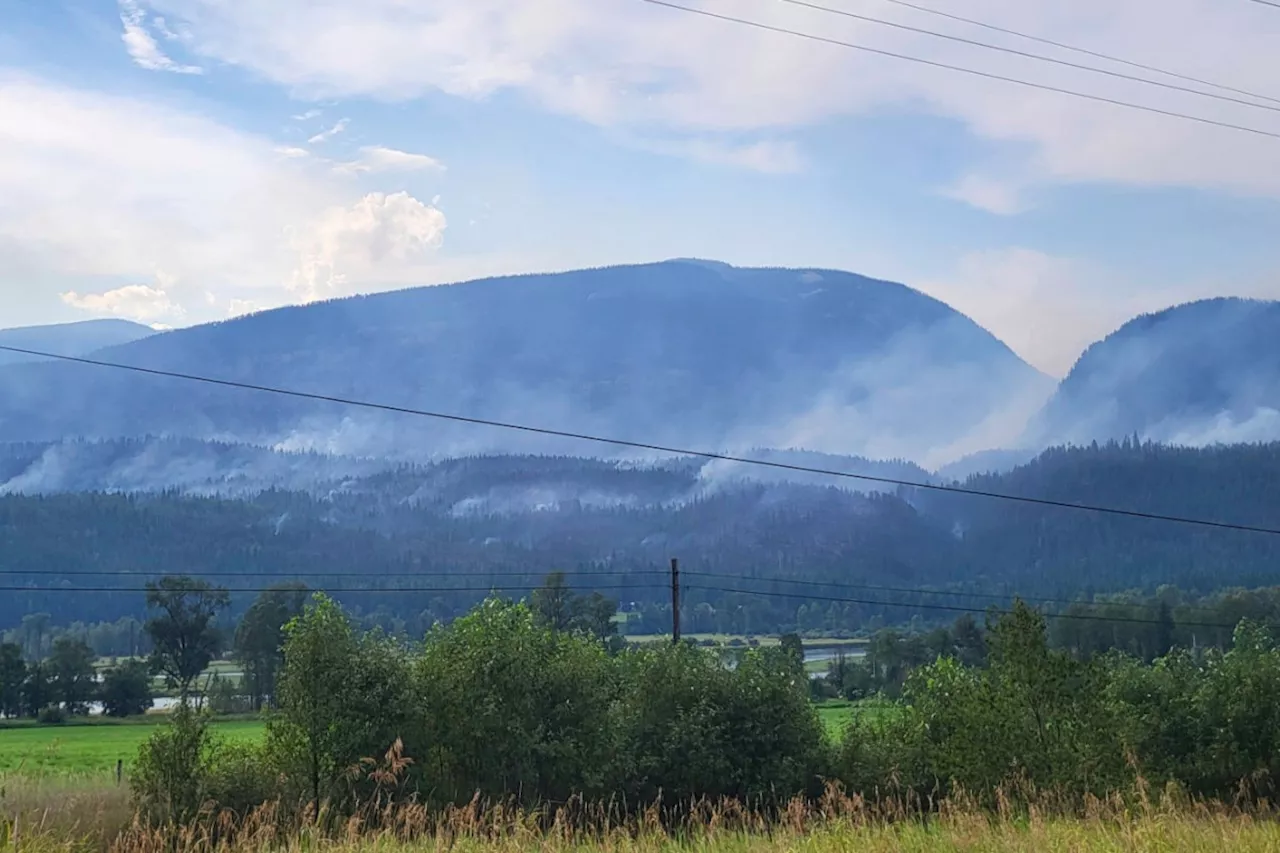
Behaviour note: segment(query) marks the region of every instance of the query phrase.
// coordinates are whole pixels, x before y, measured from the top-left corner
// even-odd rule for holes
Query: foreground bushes
[[[826,756],[823,729],[808,700],[804,672],[781,650],[752,650],[730,669],[713,654],[684,645],[610,655],[598,637],[546,627],[525,605],[491,600],[449,625],[435,628],[418,647],[407,648],[376,632],[361,634],[334,602],[320,596],[288,629],[277,713],[269,719],[265,744],[260,749],[219,745],[196,714],[183,712],[145,748],[132,781],[139,802],[160,820],[189,814],[197,800],[237,808],[276,798],[292,804],[321,803],[342,811],[375,795],[387,780],[379,761],[393,744],[397,790],[436,805],[511,798],[526,804],[616,797],[630,803],[677,802],[700,796],[733,796],[759,803],[784,801],[799,792],[820,790]]]
[[[132,780],[139,803],[158,820],[180,820],[210,802],[242,813],[262,802],[279,801],[286,810],[322,809],[349,815],[365,802],[413,801],[433,809],[482,800],[536,806],[574,801],[614,802],[623,812],[725,798],[767,811],[798,797],[817,798],[830,780],[867,795],[934,803],[962,792],[974,803],[995,807],[1012,791],[1051,791],[1078,804],[1144,783],[1208,797],[1273,796],[1280,746],[1280,655],[1264,630],[1242,622],[1230,652],[1174,653],[1149,665],[1116,654],[1081,662],[1049,647],[1043,617],[1022,605],[992,624],[983,641],[989,652],[986,666],[968,666],[948,657],[912,671],[888,713],[856,719],[839,744],[829,744],[811,704],[801,658],[783,649],[747,649],[730,667],[714,653],[684,644],[612,653],[590,632],[555,630],[523,605],[491,600],[411,647],[376,633],[359,633],[336,604],[320,596],[287,628],[278,702],[263,746],[231,748],[215,742],[197,715],[184,711],[145,748]]]

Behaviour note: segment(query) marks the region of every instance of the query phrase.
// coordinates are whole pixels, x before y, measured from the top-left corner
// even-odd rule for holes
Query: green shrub
[[[715,655],[686,645],[631,652],[622,658],[621,698],[614,711],[622,770],[621,785],[630,801],[649,804],[661,796],[665,802],[687,802],[697,797],[739,797],[757,802],[782,800],[817,788],[826,763],[822,725],[808,700],[806,680],[787,653],[777,648],[746,651],[733,669],[726,668]]]
[[[614,697],[614,664],[601,642],[585,636],[557,631],[538,622],[528,606],[490,600],[448,626],[434,629],[427,638],[415,672],[417,703],[421,713],[418,735],[408,743],[411,754],[417,750],[425,784],[449,799],[468,801],[476,791],[487,797],[518,796],[528,802],[563,801],[574,795],[609,796],[616,748],[609,724],[609,709]]]
[[[67,719],[67,713],[60,705],[47,705],[39,710],[37,717],[37,721],[42,724],[59,725],[64,724]]]
[[[140,816],[157,823],[182,823],[195,818],[208,797],[211,762],[215,747],[207,716],[182,703],[171,714],[168,722],[158,728],[139,749],[139,754],[130,774],[130,786]]]

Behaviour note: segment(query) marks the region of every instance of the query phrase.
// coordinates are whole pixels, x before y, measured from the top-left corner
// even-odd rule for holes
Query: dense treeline
[[[739,633],[796,630],[850,631],[927,614],[920,604],[973,605],[965,598],[876,590],[876,586],[1074,598],[1171,584],[1204,595],[1225,585],[1263,586],[1276,581],[1276,537],[937,493],[860,494],[828,487],[701,478],[702,466],[686,460],[627,469],[594,460],[495,456],[399,470],[338,484],[324,495],[269,490],[245,501],[96,494],[0,497],[0,564],[5,586],[21,587],[0,598],[0,625],[16,626],[24,614],[47,612],[55,624],[140,616],[136,590],[143,579],[174,571],[229,574],[233,613],[245,609],[254,596],[234,593],[237,586],[256,588],[294,576],[331,589],[348,609],[416,632],[468,610],[491,588],[527,591],[549,571],[564,570],[583,585],[603,586],[654,631],[664,626],[665,581],[660,574],[670,556],[679,556],[689,574],[687,601],[695,629]],[[1132,442],[1054,450],[1005,475],[974,477],[966,484],[982,490],[1267,525],[1267,508],[1280,504],[1280,445],[1177,449]],[[798,587],[794,581],[833,583],[831,588]],[[91,595],[49,588],[96,588]]]
[[[1241,621],[1228,650],[1175,650],[1149,664],[1116,651],[1082,660],[1051,648],[1044,618],[1025,604],[981,627],[960,628],[982,645],[972,663],[948,653],[908,673],[898,699],[857,717],[840,739],[827,737],[809,700],[803,662],[794,645],[742,651],[731,660],[689,644],[611,650],[588,630],[551,625],[545,609],[493,598],[413,643],[358,629],[334,601],[319,595],[285,629],[277,704],[262,745],[219,743],[199,716],[185,709],[143,749],[132,780],[141,805],[157,817],[183,819],[210,801],[241,811],[262,802],[323,803],[340,812],[374,796],[413,796],[433,805],[513,798],[525,804],[562,803],[575,796],[635,807],[728,796],[763,805],[819,794],[832,779],[867,795],[910,791],[922,798],[964,792],[984,800],[1009,782],[1079,796],[1131,789],[1140,781],[1205,796],[1273,796],[1280,765],[1280,653],[1266,629]]]

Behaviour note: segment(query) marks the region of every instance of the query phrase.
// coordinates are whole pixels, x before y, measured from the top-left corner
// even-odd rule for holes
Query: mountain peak
[[[836,271],[750,269],[704,262],[670,262],[495,279],[385,293],[282,309],[150,337],[124,346],[114,355],[132,364],[420,408],[452,414],[694,449],[765,446],[934,462],[934,453],[962,453],[998,444],[989,435],[969,436],[1043,378],[988,332],[942,303],[903,285]],[[559,452],[608,455],[616,449],[417,418],[409,418],[99,371],[90,376],[78,365],[43,365],[0,370],[0,440],[57,440],[78,436],[109,438],[153,434],[223,439],[364,455],[436,456],[480,452]]]
[[[1190,302],[1136,317],[1090,347],[1080,357],[1035,425],[1041,440],[1083,442],[1137,434],[1149,440],[1193,444],[1274,439],[1280,425],[1280,302],[1229,297]]]
[[[121,319],[97,319],[67,323],[18,327],[0,330],[0,345],[67,356],[83,356],[100,349],[134,342],[155,334],[155,329]],[[0,365],[15,364],[36,360],[34,356],[0,351]]]

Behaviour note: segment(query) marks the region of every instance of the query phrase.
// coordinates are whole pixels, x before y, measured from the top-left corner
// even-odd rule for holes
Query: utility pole
[[[672,630],[673,644],[679,644],[681,636],[680,623],[680,595],[678,558],[671,558],[672,620]]]

